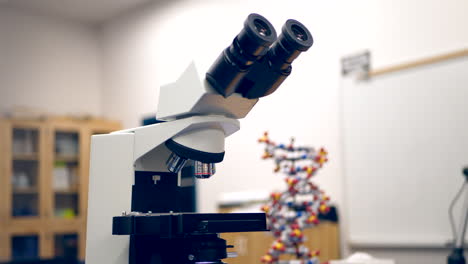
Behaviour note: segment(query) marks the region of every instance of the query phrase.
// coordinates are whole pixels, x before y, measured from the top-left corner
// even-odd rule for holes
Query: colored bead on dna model
[[[275,163],[275,167],[274,172],[281,172],[286,175],[285,181],[287,185],[286,191],[280,192],[273,192],[268,203],[261,207],[267,217],[269,227],[275,239],[268,251],[261,259],[262,263],[275,264],[286,263],[319,264],[319,250],[310,251],[304,244],[305,239],[304,234],[304,229],[313,227],[319,224],[318,213],[326,214],[329,210],[329,204],[330,198],[321,190],[311,180],[327,161],[327,152],[322,148],[318,150],[310,147],[298,147],[294,146],[294,138],[291,139],[289,144],[277,144],[270,140],[266,131],[258,141],[265,144],[265,152],[262,159],[273,159]],[[297,259],[293,261],[280,260],[280,255],[284,254],[293,256]]]

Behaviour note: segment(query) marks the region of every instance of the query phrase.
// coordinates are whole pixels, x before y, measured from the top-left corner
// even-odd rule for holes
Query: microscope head
[[[246,116],[260,98],[273,93],[290,74],[292,69],[291,64],[301,53],[306,51],[313,45],[313,39],[308,29],[298,21],[290,19],[285,22],[279,38],[270,22],[262,16],[257,14],[250,14],[245,21],[243,29],[234,39],[231,45],[221,53],[206,73],[205,78],[201,79],[198,74],[195,65],[191,64],[176,82],[161,87],[157,115],[158,120],[175,121],[194,116],[220,116],[233,119],[239,119]],[[215,173],[214,163],[222,162],[224,155],[224,139],[227,135],[220,124],[210,123],[205,125],[198,125],[188,132],[178,133],[166,141],[165,145],[171,152],[166,164],[169,171],[176,173],[182,169],[188,160],[194,160],[195,175],[200,178],[208,178]]]

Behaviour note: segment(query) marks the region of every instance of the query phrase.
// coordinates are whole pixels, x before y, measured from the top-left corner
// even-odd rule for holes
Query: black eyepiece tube
[[[244,22],[244,27],[238,35],[234,39],[232,44],[222,52],[206,74],[206,79],[216,91],[226,97],[235,92],[241,80],[247,73],[253,64],[267,54],[270,46],[277,39],[276,31],[269,21],[262,16],[257,14],[250,14]]]
[[[301,23],[292,19],[288,19],[282,28],[282,33],[270,48],[268,54],[262,58],[259,62],[254,65],[242,82],[237,92],[241,93],[245,97],[251,99],[266,96],[274,92],[290,74],[292,69],[291,64],[301,53],[307,51],[313,44],[313,37],[307,28]]]
[[[277,40],[273,45],[271,49],[272,55],[270,58],[275,65],[282,69],[286,69],[299,55],[302,52],[307,51],[311,47],[313,43],[313,39],[311,34],[307,28],[304,25],[297,21],[289,18],[282,28],[282,33]]]

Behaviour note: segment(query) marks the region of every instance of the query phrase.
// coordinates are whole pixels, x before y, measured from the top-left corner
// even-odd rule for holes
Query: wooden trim
[[[58,219],[51,220],[48,222],[46,226],[48,231],[52,233],[60,233],[58,234],[65,233],[78,233],[83,223],[78,219],[64,219],[56,218]]]
[[[4,155],[5,161],[3,162],[4,166],[4,200],[4,204],[3,208],[6,214],[5,221],[7,227],[12,221],[12,205],[13,201],[12,192],[12,143],[13,137],[12,126],[11,122],[7,121],[8,122],[4,122],[3,128],[5,129],[3,134],[5,141],[3,145],[4,149]]]
[[[88,130],[86,126],[82,126],[79,130],[78,149],[79,150],[78,155],[79,159],[77,175],[78,186],[77,209],[77,217],[82,223],[87,211],[87,205],[84,199],[85,195],[84,191],[85,183],[85,178],[86,174],[84,172],[86,165],[86,157],[90,155],[84,143],[87,139],[88,135],[87,134],[87,130]],[[78,234],[78,229],[77,232]]]
[[[70,233],[71,232],[78,233],[80,228],[82,227],[83,223],[79,218],[72,219],[52,218],[54,219],[50,219],[46,225],[47,230],[55,232],[66,232]]]
[[[55,153],[55,132],[48,121],[45,130],[45,155],[44,153],[45,171],[43,181],[43,189],[45,194],[44,203],[44,217],[46,220],[47,230],[50,228],[48,224],[54,217],[54,204],[53,181],[53,173]],[[52,236],[49,233],[48,236]]]
[[[43,211],[44,215],[45,225],[54,217],[54,213],[53,208],[54,207],[53,200],[53,181],[52,177],[53,172],[54,148],[54,132],[50,126],[46,125],[44,129],[44,151],[43,155],[44,171],[42,181],[42,189],[44,194],[43,203],[44,206]]]
[[[47,152],[48,154],[47,143],[47,127],[43,124],[41,124],[39,134],[39,143],[38,147],[39,159],[38,178],[39,196],[39,214],[41,221],[41,227],[43,227],[47,220],[47,188],[46,184],[47,174],[47,167],[48,159]]]
[[[40,258],[45,258],[49,259],[54,257],[55,254],[54,249],[54,239],[53,235],[50,231],[46,230],[42,230],[39,235],[39,254]]]
[[[339,228],[339,224],[336,224],[328,223],[330,226],[329,234],[330,240],[330,248],[331,250],[330,255],[330,259],[333,260],[339,259],[341,258],[340,249],[340,239]]]
[[[320,250],[320,259],[323,261],[327,261],[331,259],[330,256],[330,247],[333,246],[337,246],[331,244],[330,229],[330,223],[326,221],[321,221],[318,227],[316,227],[316,231],[315,235],[318,236],[318,242],[316,250]],[[314,231],[314,228],[310,229]]]
[[[10,235],[11,236],[34,235],[39,235],[40,232],[42,228],[38,221],[34,221],[30,220],[29,222],[25,221],[23,221],[21,225],[19,224],[15,224],[10,226],[6,233]]]
[[[86,234],[85,236],[86,228],[87,210],[88,192],[87,194],[88,186],[88,176],[89,166],[90,146],[89,148],[91,132],[89,125],[80,129],[79,154],[79,158],[81,162],[79,164],[78,176],[79,190],[78,205],[79,217],[81,224],[76,233],[78,234],[78,257],[81,261],[85,261],[86,243]]]
[[[386,74],[418,67],[432,64],[437,63],[444,61],[463,57],[468,55],[468,49],[463,49],[465,50],[461,50],[448,53],[431,57],[429,57],[408,62],[397,65],[390,66],[381,68],[379,69],[369,71],[368,77],[370,78]]]
[[[84,262],[85,261],[86,253],[86,228],[84,227],[82,228],[81,228],[78,234],[78,258],[79,260]]]
[[[10,159],[7,152],[6,144],[8,140],[6,133],[7,128],[6,124],[6,120],[0,118],[0,184],[0,261],[5,261],[9,260],[11,256],[10,245],[10,237],[6,232],[7,224],[9,213],[7,208],[8,198],[9,193],[8,192],[9,186],[7,178],[7,164]]]
[[[0,261],[8,261],[11,257],[11,249],[10,251],[11,245],[11,240],[9,234],[5,232],[0,232]]]
[[[90,142],[91,132],[89,128],[83,128],[80,132],[81,137],[80,144],[79,148],[81,149],[80,156],[80,160],[82,161],[79,165],[79,170],[78,174],[79,180],[79,190],[80,194],[79,199],[79,214],[81,219],[83,219],[83,223],[86,223],[87,216],[88,196],[89,172],[90,150]]]
[[[8,226],[6,231],[12,233],[17,233],[24,234],[35,233],[39,232],[40,229],[43,228],[42,221],[39,217],[23,217],[21,218],[13,218]]]
[[[30,120],[24,120],[10,119],[6,121],[9,123],[10,123],[11,126],[15,128],[28,129],[37,129],[37,127],[43,126],[44,123],[40,121]]]
[[[7,139],[5,134],[7,129],[5,125],[5,121],[2,119],[0,119],[0,202],[0,259],[2,256],[2,244],[1,240],[3,235],[2,233],[6,228],[7,224],[6,223],[8,215],[6,206],[7,200],[7,189],[9,188],[7,182],[7,171],[6,164],[9,159],[6,155],[7,155],[5,145]]]

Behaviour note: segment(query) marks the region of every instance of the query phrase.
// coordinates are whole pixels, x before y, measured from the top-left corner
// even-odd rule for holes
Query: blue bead
[[[298,211],[300,212],[297,212],[297,217],[301,217],[302,216],[302,212]]]
[[[302,158],[302,159],[306,159],[307,157],[307,155],[303,155]]]
[[[278,147],[282,149],[285,147],[284,144],[280,144]]]

